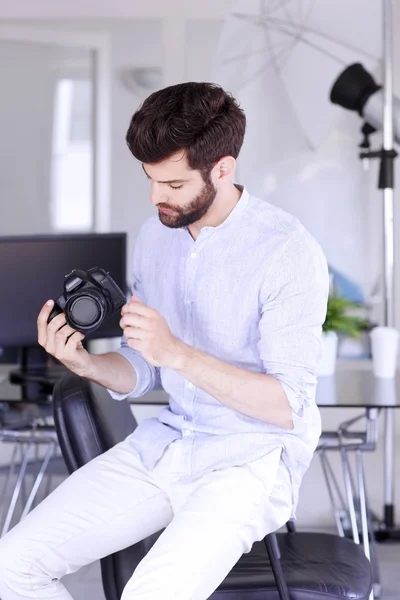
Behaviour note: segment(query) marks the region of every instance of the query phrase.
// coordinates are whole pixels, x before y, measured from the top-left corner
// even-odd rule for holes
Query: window
[[[92,130],[92,82],[87,79],[60,79],[56,86],[54,110],[52,146],[51,203],[51,214],[52,226],[55,231],[63,231],[74,232],[87,231],[93,229],[93,153]]]

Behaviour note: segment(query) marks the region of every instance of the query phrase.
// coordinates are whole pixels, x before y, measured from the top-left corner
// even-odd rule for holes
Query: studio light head
[[[349,110],[357,112],[364,120],[367,123],[376,130],[381,130],[383,127],[383,114],[384,98],[382,86],[377,84],[374,79],[364,68],[360,63],[355,63],[346,68],[339,76],[333,85],[330,94],[330,98],[331,102]],[[400,100],[394,96],[393,101],[394,135],[396,143],[400,143]]]

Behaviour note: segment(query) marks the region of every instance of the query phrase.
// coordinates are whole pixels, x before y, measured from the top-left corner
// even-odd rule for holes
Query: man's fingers
[[[86,336],[82,333],[77,331],[74,331],[74,332],[69,338],[66,344],[66,349],[67,351],[71,351],[71,350],[75,351],[77,347],[81,345],[81,343],[85,337]]]
[[[128,326],[123,329],[124,336],[126,340],[134,339],[135,340],[140,340],[145,338],[146,337],[146,333],[147,332],[142,329],[134,327],[130,327]]]
[[[121,310],[121,315],[124,315],[129,313],[130,312],[129,309],[129,304],[125,304],[125,306],[124,304]]]
[[[38,341],[40,345],[45,345],[46,341],[47,322],[54,305],[54,300],[48,300],[45,304],[40,311],[37,319],[38,337]]]
[[[61,356],[65,349],[65,346],[70,337],[76,333],[76,330],[72,328],[68,325],[65,326],[58,330],[55,335],[55,353],[57,358]]]
[[[55,335],[57,331],[61,328],[65,326],[66,322],[66,318],[64,313],[61,313],[52,319],[50,323],[47,326],[47,332]]]
[[[45,348],[48,353],[54,354],[55,348],[55,338],[57,331],[61,329],[66,323],[66,318],[63,312],[54,318],[45,328],[40,328],[40,339],[39,343]]]
[[[128,313],[132,314],[136,314],[145,317],[149,318],[153,318],[158,314],[157,311],[144,304],[137,302],[132,302],[127,306],[129,306]]]
[[[135,302],[129,302],[122,307],[121,312],[122,315],[127,314],[134,313],[132,312],[137,312],[137,308],[139,304],[138,302],[134,303]],[[143,307],[146,307],[146,305],[142,304]],[[152,310],[148,306],[149,310]]]
[[[57,350],[57,353],[55,355],[61,362],[66,361],[70,361],[72,365],[78,358],[77,352],[78,348],[82,346],[82,341],[85,336],[81,332],[75,331],[67,340],[60,350]]]
[[[69,337],[73,335],[76,331],[76,329],[74,329],[67,324],[66,324],[58,330],[56,334],[56,338],[59,339],[63,340],[66,342]]]
[[[144,317],[137,314],[129,313],[122,317],[119,324],[122,329],[125,327],[134,327],[141,328],[145,330],[150,330],[148,319]]]
[[[143,316],[152,317],[156,316],[158,314],[156,310],[150,307],[136,299],[124,305],[121,310],[121,315],[130,314],[139,314]],[[136,298],[135,296],[131,298]]]

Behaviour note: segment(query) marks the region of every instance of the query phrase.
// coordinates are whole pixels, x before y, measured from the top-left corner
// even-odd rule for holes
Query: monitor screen
[[[0,347],[32,346],[37,344],[37,317],[41,308],[48,299],[57,299],[63,292],[64,276],[74,269],[88,269],[96,266],[107,270],[123,292],[127,292],[126,273],[126,233],[113,233],[111,234],[83,234],[10,237],[0,237]],[[118,313],[103,323],[101,327],[87,337],[91,339],[117,337],[123,335],[119,326],[120,314]]]

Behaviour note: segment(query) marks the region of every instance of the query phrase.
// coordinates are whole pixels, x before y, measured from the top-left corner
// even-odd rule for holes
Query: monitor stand
[[[50,357],[42,347],[38,346],[24,347],[20,348],[20,367],[9,373],[9,379],[10,383],[22,386],[23,398],[29,401],[42,400],[52,393],[53,387],[61,373],[56,367],[51,367]]]

